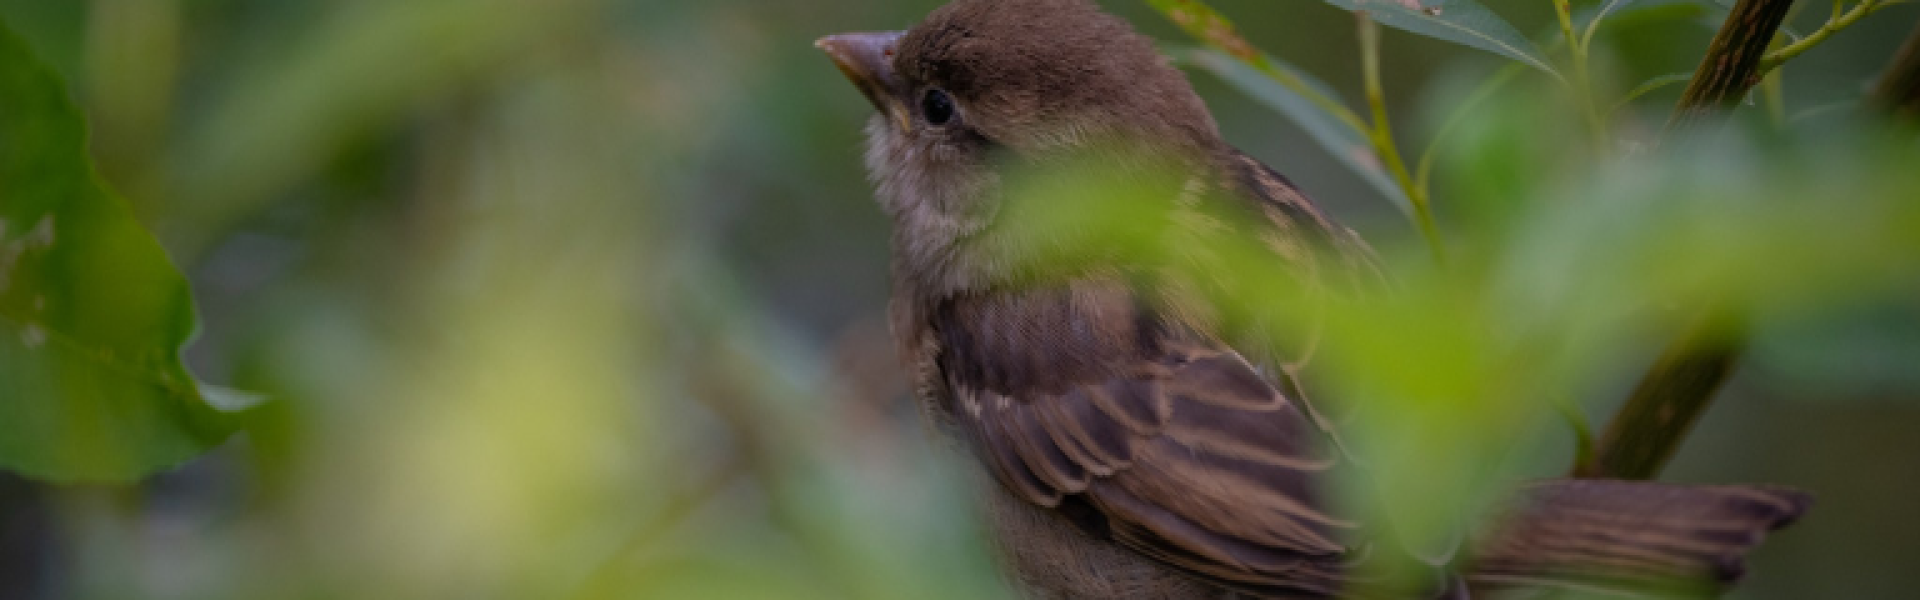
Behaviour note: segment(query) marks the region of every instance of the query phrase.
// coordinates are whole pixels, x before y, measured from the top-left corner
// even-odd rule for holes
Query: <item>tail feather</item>
[[[1760,486],[1694,486],[1618,480],[1552,480],[1525,486],[1474,547],[1469,578],[1477,588],[1494,588],[1509,584],[1552,585],[1624,591],[1673,590],[1721,591],[1744,575],[1744,556],[1771,531],[1789,524],[1806,510],[1812,500],[1804,492]]]

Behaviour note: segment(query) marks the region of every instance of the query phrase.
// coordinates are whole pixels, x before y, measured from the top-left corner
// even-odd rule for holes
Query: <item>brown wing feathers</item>
[[[1157,318],[1120,284],[1094,281],[1053,293],[1039,290],[949,299],[935,315],[934,328],[943,341],[940,362],[956,404],[955,419],[991,472],[1016,494],[1040,506],[1092,513],[1070,516],[1091,534],[1107,536],[1140,552],[1209,579],[1249,588],[1334,589],[1343,537],[1355,525],[1322,513],[1313,483],[1337,462],[1301,414],[1240,357],[1203,339],[1175,334],[1176,328],[1150,321]],[[1059,357],[1065,347],[1077,354],[1072,358]]]
[[[1718,590],[1739,579],[1744,571],[1744,556],[1764,539],[1767,532],[1785,526],[1804,512],[1812,500],[1802,492],[1761,486],[1690,486],[1649,482],[1582,479],[1542,481],[1521,488],[1474,546],[1471,578],[1481,583],[1553,583],[1633,590],[1704,586]]]

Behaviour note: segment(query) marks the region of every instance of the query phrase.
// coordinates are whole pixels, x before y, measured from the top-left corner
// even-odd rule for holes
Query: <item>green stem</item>
[[[1855,23],[1869,14],[1896,3],[1877,0],[1862,0],[1851,9],[1830,19],[1818,29],[1806,37],[1784,47],[1770,52],[1763,58],[1759,67],[1759,73],[1763,75],[1782,64],[1820,43],[1833,34]]]
[[[1592,139],[1602,154],[1607,147],[1605,123],[1594,101],[1588,61],[1588,44],[1595,25],[1587,27],[1584,36],[1575,34],[1571,17],[1570,0],[1553,0],[1554,7],[1562,33],[1569,46],[1574,73],[1571,85]]]
[[[1570,6],[1570,0],[1554,0],[1553,3],[1560,28],[1565,38],[1574,52],[1578,53],[1582,47],[1582,40],[1575,35],[1572,25]]]
[[[1426,187],[1417,184],[1409,172],[1393,138],[1380,76],[1378,27],[1366,11],[1355,11],[1359,24],[1359,40],[1361,47],[1366,98],[1372,114],[1372,126],[1364,129],[1374,149],[1398,184],[1407,194],[1417,225],[1426,239],[1437,261],[1443,265],[1447,262],[1447,255],[1432,214]]]

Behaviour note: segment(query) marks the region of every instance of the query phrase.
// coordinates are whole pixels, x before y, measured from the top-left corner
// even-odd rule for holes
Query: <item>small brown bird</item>
[[[1038,264],[1017,254],[1006,208],[1013,169],[1090,157],[1110,163],[1113,178],[1153,171],[1181,174],[1175,186],[1142,176],[1138,184],[1165,197],[1164,216],[1179,240],[1200,240],[1230,232],[1262,240],[1308,287],[1361,291],[1379,278],[1371,253],[1353,232],[1334,223],[1283,176],[1223,142],[1204,104],[1150,41],[1086,0],[958,0],[906,32],[835,34],[817,42],[879,112],[867,126],[867,163],[881,206],[894,220],[891,325],[935,434],[966,448],[993,478],[983,482],[992,531],[1018,587],[1036,598],[1130,599],[1448,596],[1513,584],[1578,586],[1630,592],[1687,581],[1716,591],[1740,576],[1745,552],[1806,509],[1808,498],[1797,492],[1750,486],[1688,486],[1600,480],[1539,481],[1516,492],[1510,508],[1423,589],[1393,591],[1370,586],[1359,564],[1395,555],[1377,527],[1336,514],[1324,491],[1337,470],[1353,468],[1301,399],[1287,343],[1259,341],[1205,302],[1231,274],[1196,273],[1207,260],[1154,261],[1111,252],[1099,260],[1062,265]]]

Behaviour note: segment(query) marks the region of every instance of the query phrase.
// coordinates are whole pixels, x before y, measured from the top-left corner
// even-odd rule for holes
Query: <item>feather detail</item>
[[[1744,556],[1772,530],[1787,525],[1800,516],[1812,502],[1804,492],[1758,486],[1692,486],[1636,481],[1596,480],[1554,480],[1531,484],[1521,489],[1473,547],[1471,578],[1479,587],[1524,584],[1630,591],[1665,590],[1722,591],[1744,574]]]
[[[1129,287],[1098,280],[1058,289],[954,297],[935,313],[934,336],[947,341],[938,359],[960,406],[977,407],[953,415],[993,475],[1016,496],[1043,508],[1080,511],[1069,517],[1088,534],[1101,536],[1194,575],[1243,589],[1334,589],[1347,547],[1343,540],[1360,532],[1355,522],[1328,514],[1316,488],[1339,463],[1306,416],[1241,357],[1215,342],[1157,322],[1147,305],[1133,301]],[[1070,360],[1054,356],[1065,348],[1079,354]],[[1315,573],[1317,583],[1303,583],[1301,573]]]

